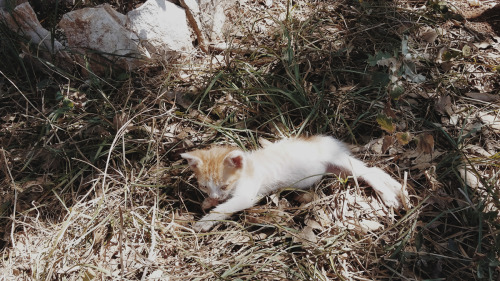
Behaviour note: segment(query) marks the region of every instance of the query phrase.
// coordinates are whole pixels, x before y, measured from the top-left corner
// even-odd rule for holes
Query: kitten
[[[284,187],[290,187],[302,189],[309,187],[321,179],[325,173],[333,173],[342,170],[362,179],[372,186],[383,201],[389,207],[400,208],[404,197],[401,184],[381,169],[376,167],[368,167],[361,161],[353,157],[345,145],[338,140],[328,136],[315,136],[307,138],[287,138],[274,143],[267,141],[261,141],[262,149],[246,152],[234,147],[222,146],[217,146],[204,150],[197,150],[180,155],[188,162],[197,179],[200,189],[210,196],[201,204],[204,209],[216,206],[213,210],[194,225],[194,231],[208,231],[219,221],[228,218],[234,213],[253,206],[264,196]]]

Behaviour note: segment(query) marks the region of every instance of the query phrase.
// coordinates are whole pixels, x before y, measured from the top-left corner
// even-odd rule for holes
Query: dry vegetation
[[[2,251],[0,279],[7,280],[380,280],[500,280],[499,167],[500,35],[498,5],[491,1],[473,2],[369,1],[278,1],[268,10],[258,1],[246,0],[232,17],[235,36],[227,39],[246,49],[213,53],[208,60],[193,59],[174,65],[148,65],[130,74],[117,69],[97,76],[77,65],[72,68],[61,68],[34,46],[1,26],[0,65],[0,247]],[[312,192],[285,191],[264,199],[259,205],[236,215],[207,234],[194,233],[190,225],[204,214],[200,207],[203,197],[179,153],[215,143],[228,143],[254,149],[258,136],[272,140],[282,136],[319,133],[333,135],[352,145],[357,156],[390,172],[407,185],[413,205],[395,213],[379,204],[368,187],[349,179],[332,177],[319,183]],[[48,26],[63,12],[44,8],[40,1],[32,1],[39,5],[41,21]],[[108,1],[121,11],[131,8],[116,1]]]

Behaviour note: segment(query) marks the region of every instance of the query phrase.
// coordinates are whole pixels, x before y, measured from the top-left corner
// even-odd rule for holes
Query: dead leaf
[[[315,200],[316,194],[315,192],[302,192],[296,196],[295,197],[294,199],[299,202],[305,204],[305,203],[309,203]]]
[[[462,53],[464,57],[468,57],[471,56],[472,52],[472,50],[470,46],[468,45],[464,45],[462,49]]]
[[[39,177],[34,180],[28,181],[19,186],[16,187],[21,191],[25,191],[29,188],[31,188],[30,192],[42,192],[43,190],[43,185],[46,184],[47,184],[47,180],[43,177]]]
[[[495,102],[500,100],[500,96],[486,93],[474,92],[470,92],[465,94],[466,96],[471,98],[474,99],[486,102]]]
[[[7,114],[9,115],[4,116],[0,118],[1,119],[5,122],[8,123],[6,122],[11,122],[15,120],[15,116],[13,115]]]
[[[461,115],[456,114],[452,114],[454,115],[451,115],[449,119],[449,123],[450,125],[454,125],[454,126],[458,125],[458,123],[460,119]]]
[[[378,230],[382,228],[383,226],[382,224],[376,221],[375,221],[363,219],[360,221],[359,222],[359,227],[361,228],[362,232],[367,233],[369,232]]]
[[[269,197],[273,203],[277,206],[279,206],[280,199],[278,195],[276,194],[272,194],[270,195],[269,196]]]
[[[322,208],[316,211],[315,220],[318,222],[325,228],[329,227],[332,223],[332,221],[331,219]]]
[[[148,276],[148,279],[158,279],[162,278],[163,274],[163,271],[159,269],[154,271]]]
[[[381,66],[385,66],[390,68],[392,72],[394,72],[399,68],[399,64],[397,60],[393,57],[390,57],[392,58],[381,59],[377,61],[377,65]]]
[[[188,108],[192,105],[192,101],[187,98],[187,93],[184,92],[180,90],[168,91],[168,90],[163,93],[165,96],[166,100],[167,100],[175,104],[177,104],[184,108]]]
[[[478,188],[482,188],[483,186],[480,180],[478,175],[473,172],[472,170],[465,167],[462,167],[458,169],[458,170],[462,179],[464,180],[466,184],[472,188],[476,189]]]
[[[479,155],[483,157],[491,157],[493,153],[489,152],[485,149],[483,147],[473,144],[467,144],[464,148],[464,150],[471,154]]]
[[[443,61],[444,53],[447,52],[448,48],[446,47],[442,47],[439,51],[436,57],[436,62],[439,63],[443,63]]]
[[[492,45],[488,42],[484,41],[479,43],[474,43],[474,46],[478,48],[479,49],[486,49],[490,47]]]
[[[453,112],[452,108],[451,97],[447,95],[445,96],[440,96],[438,100],[435,105],[435,110],[439,112],[440,114],[444,115],[446,114],[451,115]]]
[[[453,62],[449,61],[446,61],[441,63],[441,68],[444,69],[442,70],[446,72],[450,71],[453,66]]]
[[[436,173],[435,171],[435,167],[431,167],[433,168],[424,171],[424,174],[427,180],[430,185],[432,191],[435,191],[442,187],[442,183],[436,178],[438,178]]]
[[[113,124],[116,131],[118,131],[129,121],[129,117],[126,113],[122,113],[114,116],[113,120]],[[129,125],[126,127],[130,127],[130,123]]]
[[[420,37],[426,42],[430,44],[431,43],[432,43],[437,39],[438,35],[438,34],[434,29],[430,29],[430,28],[420,33]]]
[[[307,221],[306,219],[306,225],[311,227],[313,229],[323,230],[324,229],[321,225],[321,224],[317,222],[318,221],[312,219],[308,219]]]
[[[391,118],[395,119],[397,117],[393,110],[392,109],[390,105],[390,103],[386,103],[384,107],[384,114]]]
[[[377,122],[383,130],[391,134],[396,131],[396,125],[393,123],[392,118],[390,118],[383,114],[379,114],[376,120]]]
[[[424,133],[420,135],[419,135],[418,139],[417,148],[418,151],[425,154],[429,154],[433,153],[434,149],[434,139],[432,135],[428,133]]]
[[[385,136],[384,137],[382,147],[382,153],[384,153],[385,154],[389,148],[393,145],[394,141],[394,139],[391,135],[387,135]]]
[[[414,161],[412,161],[413,164],[411,168],[417,170],[425,170],[432,167],[433,163],[432,162],[432,155],[430,154],[425,154],[421,153]]]
[[[485,115],[480,116],[481,121],[485,124],[490,126],[493,129],[497,131],[500,131],[500,118],[494,115],[489,114],[485,114]]]
[[[382,150],[383,138],[378,138],[380,139],[375,139],[371,141],[367,144],[365,145],[365,149],[366,148],[374,153],[378,154],[382,154]]]
[[[401,145],[405,145],[409,143],[411,139],[411,137],[410,133],[406,132],[399,132],[397,133],[396,134],[396,138],[399,144]]]
[[[358,232],[365,234],[369,233],[367,232],[375,231],[382,228],[384,226],[383,225],[375,221],[364,219],[360,220],[349,220],[347,221],[348,225],[347,224],[348,229],[352,229]]]
[[[317,238],[315,234],[314,233],[313,228],[310,226],[305,226],[300,233],[296,236],[294,236],[293,241],[294,242],[296,243],[299,242],[303,243],[308,242],[316,243],[317,242]]]
[[[418,156],[412,161],[412,167],[410,168],[417,170],[424,170],[429,168],[436,164],[435,159],[444,154],[444,152],[438,150],[434,150],[432,154],[428,154],[420,152],[417,152]]]

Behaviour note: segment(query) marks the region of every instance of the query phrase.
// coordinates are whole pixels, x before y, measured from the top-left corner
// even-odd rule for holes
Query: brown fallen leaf
[[[432,135],[428,133],[424,133],[418,136],[417,150],[422,153],[429,154],[431,154],[434,150],[434,139]]]
[[[426,42],[430,44],[431,43],[432,43],[437,39],[438,35],[438,33],[433,29],[429,28],[424,31],[420,33],[420,37]]]
[[[454,64],[454,63],[450,61],[446,61],[441,63],[441,68],[446,72],[450,71],[452,68]]]
[[[113,125],[116,131],[118,131],[124,126],[127,124],[128,126],[126,127],[129,127],[131,125],[126,123],[129,121],[129,117],[128,114],[124,113],[120,113],[122,114],[116,114],[113,119]]]
[[[302,192],[293,198],[297,201],[303,204],[306,204],[318,199],[317,197],[318,197],[315,192]]]
[[[393,119],[396,119],[397,117],[393,110],[392,109],[390,105],[390,103],[386,103],[384,107],[384,110],[383,111],[385,115]]]
[[[446,114],[451,115],[453,112],[452,108],[451,97],[447,95],[445,96],[440,96],[438,100],[435,105],[435,110],[441,114],[444,115]]]
[[[500,101],[500,96],[486,93],[474,92],[470,92],[465,94],[466,96],[471,98],[474,99],[486,102],[493,102]]]
[[[382,153],[386,153],[388,149],[392,146],[394,142],[394,138],[390,135],[385,135],[387,136],[384,136],[382,147]]]

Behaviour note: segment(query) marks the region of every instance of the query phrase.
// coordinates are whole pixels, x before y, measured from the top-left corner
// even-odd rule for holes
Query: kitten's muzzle
[[[213,200],[222,201],[226,200],[229,196],[228,194],[213,193],[209,193],[209,198]]]
[[[207,196],[211,198],[209,199],[216,200],[223,200],[224,198],[225,197],[221,195],[223,194],[210,194]]]
[[[211,199],[216,200],[220,200],[222,199],[222,195],[217,193],[210,193],[209,196]]]

